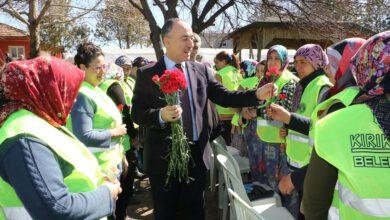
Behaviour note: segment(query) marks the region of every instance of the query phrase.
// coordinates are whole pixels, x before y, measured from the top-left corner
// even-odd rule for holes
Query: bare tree
[[[158,59],[163,56],[163,46],[160,39],[161,28],[158,26],[155,15],[150,8],[155,6],[158,7],[162,14],[165,21],[171,18],[179,18],[178,7],[185,9],[188,14],[191,14],[192,24],[192,28],[195,33],[200,33],[209,27],[214,25],[217,18],[222,15],[223,16],[226,11],[235,4],[234,0],[223,1],[209,0],[205,1],[197,0],[180,0],[182,1],[175,0],[163,1],[157,0],[153,0],[154,5],[150,5],[147,0],[142,0],[138,1],[134,0],[129,0],[130,4],[141,12],[141,13],[148,22],[150,30],[150,39]]]
[[[144,45],[150,45],[149,37],[150,33],[148,26],[148,22],[144,18],[142,14],[135,8],[131,6],[129,2],[125,1],[105,0],[105,6],[103,10],[98,14],[97,19],[98,20],[95,35],[97,37],[102,41],[105,42],[117,41],[120,48],[129,48],[134,45],[138,45],[142,47]]]
[[[74,21],[84,16],[97,8],[103,0],[96,0],[95,4],[90,7],[79,7],[74,5],[68,4],[57,4],[52,0],[4,0],[0,2],[0,10],[8,14],[14,18],[18,20],[27,26],[29,31],[30,39],[30,58],[37,57],[39,50],[41,41],[39,33],[41,28],[45,28],[45,24],[43,24],[44,19],[48,12],[50,8],[55,7],[71,8],[77,11],[77,12],[66,19],[52,22],[50,22],[50,25],[58,24],[63,24]]]

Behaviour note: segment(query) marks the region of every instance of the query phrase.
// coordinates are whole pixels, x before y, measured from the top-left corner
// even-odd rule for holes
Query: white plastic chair
[[[270,220],[287,219],[285,220],[293,219],[292,215],[288,212],[286,208],[282,207],[281,208],[280,197],[278,194],[274,193],[274,197],[263,198],[252,201],[250,201],[243,185],[241,177],[236,175],[235,167],[234,162],[231,157],[220,154],[216,156],[220,165],[223,169],[224,177],[225,175],[226,186],[236,193],[241,199],[251,207],[265,219]],[[237,219],[241,220],[240,213],[236,213],[237,209],[231,209],[230,216],[231,214],[231,219]],[[233,196],[229,193],[229,198],[232,204],[234,200]]]
[[[294,220],[293,216],[288,212],[286,208],[282,207],[278,207],[274,204],[267,204],[263,205],[253,206],[243,200],[239,195],[229,188],[228,190],[229,198],[231,198],[232,207],[234,208],[234,214],[235,214],[234,218],[240,220]]]
[[[241,198],[239,197],[237,193],[235,193],[232,189],[228,188],[228,192],[229,196],[231,199],[231,208],[234,208],[236,216],[235,215],[236,219],[249,220],[264,220],[250,205]]]
[[[214,140],[211,144],[214,160],[214,164],[210,170],[210,181],[211,191],[214,191],[215,185],[216,174],[218,173],[218,184],[219,182],[218,191],[218,201],[219,207],[223,212],[223,219],[225,220],[227,216],[228,201],[226,188],[224,188],[224,182],[225,184],[223,173],[216,160],[216,154],[217,156],[221,151],[226,152],[230,152],[228,151],[234,152],[234,148],[226,146],[226,144],[221,135]],[[249,165],[249,159],[245,157],[241,157],[237,152],[233,157],[238,164],[239,175],[249,173],[250,168]]]

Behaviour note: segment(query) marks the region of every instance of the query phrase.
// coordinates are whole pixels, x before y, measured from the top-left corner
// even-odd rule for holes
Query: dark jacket
[[[147,173],[166,173],[167,169],[167,161],[165,158],[170,142],[167,138],[171,132],[169,123],[161,125],[159,121],[159,110],[167,105],[163,98],[163,94],[155,83],[150,79],[155,75],[161,76],[166,68],[164,58],[155,64],[149,65],[139,69],[132,102],[133,106],[131,115],[135,123],[146,127],[146,133],[144,149],[144,157],[145,169]],[[208,99],[217,104],[226,107],[246,107],[258,105],[258,101],[254,91],[245,91],[233,92],[229,91],[216,81],[207,67],[203,64],[192,62],[186,62],[186,67],[190,80],[196,126],[199,138],[196,144],[201,153],[209,142],[210,137],[209,114],[207,108]],[[202,155],[199,151],[196,155]],[[197,160],[197,158],[192,159]]]

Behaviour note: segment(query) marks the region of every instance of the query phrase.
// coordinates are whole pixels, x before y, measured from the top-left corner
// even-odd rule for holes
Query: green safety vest
[[[253,89],[257,86],[259,82],[259,78],[256,76],[252,77],[250,77],[242,80],[240,83],[240,85],[243,89],[248,90]],[[233,116],[232,121],[232,125],[239,126],[238,123],[239,118],[242,117],[239,113],[235,113]],[[246,125],[241,126],[244,127],[246,127]]]
[[[338,196],[332,199],[338,201],[338,215],[328,215],[335,219],[390,219],[390,140],[385,135],[373,114],[371,109],[366,104],[358,104],[350,106],[328,115],[316,123],[314,144],[317,154],[326,161],[338,169],[338,181],[336,185],[338,192]]]
[[[103,176],[96,159],[82,143],[80,142],[64,127],[57,129],[36,115],[29,111],[22,109],[11,114],[2,125],[0,129],[0,149],[4,140],[23,134],[35,137],[45,142],[54,153],[68,163],[67,167],[62,167],[67,170],[71,169],[72,171],[70,175],[64,177],[64,182],[69,189],[69,191],[74,193],[91,191],[97,188],[103,181]],[[23,206],[23,204],[17,195],[12,186],[0,178],[0,219],[24,219],[31,218]]]
[[[257,117],[257,134],[262,141],[270,143],[280,143],[284,142],[284,140],[279,134],[280,129],[283,125],[283,123],[281,122],[276,121],[272,120],[267,120],[261,117]],[[285,70],[281,75],[275,82],[276,85],[278,89],[278,95],[279,95],[283,87],[289,82],[293,80],[298,81],[298,78],[288,70]]]
[[[289,129],[288,134],[286,138],[287,147],[286,151],[288,162],[291,166],[299,168],[309,163],[311,153],[312,149],[310,145],[310,141],[308,136],[295,131]],[[334,86],[330,82],[327,76],[321,75],[311,81],[304,90],[301,98],[298,110],[295,112],[304,116],[309,117],[311,116],[315,108],[318,104],[318,97],[321,89],[326,85],[330,87]]]
[[[122,124],[122,118],[121,114],[116,106],[112,100],[107,96],[105,92],[98,87],[94,87],[90,84],[84,81],[79,91],[81,93],[88,97],[95,102],[96,106],[96,111],[94,115],[93,122],[93,129],[111,129],[117,126]],[[123,156],[124,150],[122,144],[124,138],[113,138],[111,141],[110,148],[88,147],[98,160],[100,166],[104,173],[108,172],[113,167],[115,167],[121,163]],[[68,122],[71,121],[69,116],[67,122],[67,127],[72,125]]]
[[[309,142],[310,146],[313,146],[314,142],[313,143],[314,137],[314,130],[315,126],[314,126],[317,121],[328,114],[328,111],[330,107],[337,103],[341,103],[345,106],[349,106],[353,101],[360,91],[358,87],[349,87],[331,97],[317,105],[311,116],[311,124],[309,134]]]
[[[242,77],[239,71],[234,67],[230,65],[227,65],[221,69],[215,74],[218,74],[222,79],[222,84],[227,90],[231,91],[235,91],[238,89],[239,85],[242,80]],[[218,114],[223,115],[232,115],[235,113],[228,108],[227,108],[217,105],[216,106]]]
[[[135,84],[135,80],[131,77],[127,77],[127,78],[125,81],[121,82],[117,80],[111,79],[106,80],[98,86],[106,93],[107,93],[108,88],[114,83],[117,82],[121,87],[124,93],[124,94],[126,105],[131,106],[132,96],[133,98],[133,92]],[[131,147],[130,137],[127,135],[129,134],[125,134],[123,140],[123,146],[125,151],[129,150]]]

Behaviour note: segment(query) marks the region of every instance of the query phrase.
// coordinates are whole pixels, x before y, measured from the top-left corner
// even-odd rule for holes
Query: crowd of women
[[[258,62],[251,60],[240,61],[235,55],[224,52],[218,53],[214,59],[215,78],[229,90],[246,90],[258,88],[272,81],[278,88],[277,96],[255,107],[236,109],[215,106],[221,123],[221,134],[227,144],[237,148],[241,154],[250,157],[250,179],[269,185],[282,196],[282,203],[296,219],[373,219],[390,218],[390,171],[390,30],[375,35],[367,40],[359,38],[347,38],[325,49],[315,44],[304,45],[297,50],[291,68],[284,45],[275,45],[269,48],[265,60]],[[40,57],[24,61],[12,61],[1,70],[0,86],[1,96],[0,119],[0,219],[97,219],[105,217],[125,219],[127,205],[133,193],[133,184],[136,170],[142,160],[138,127],[130,117],[132,96],[137,69],[150,62],[140,57],[133,61],[123,55],[115,61],[116,66],[106,64],[103,53],[99,47],[91,43],[84,43],[78,46],[74,64],[53,57]]]

